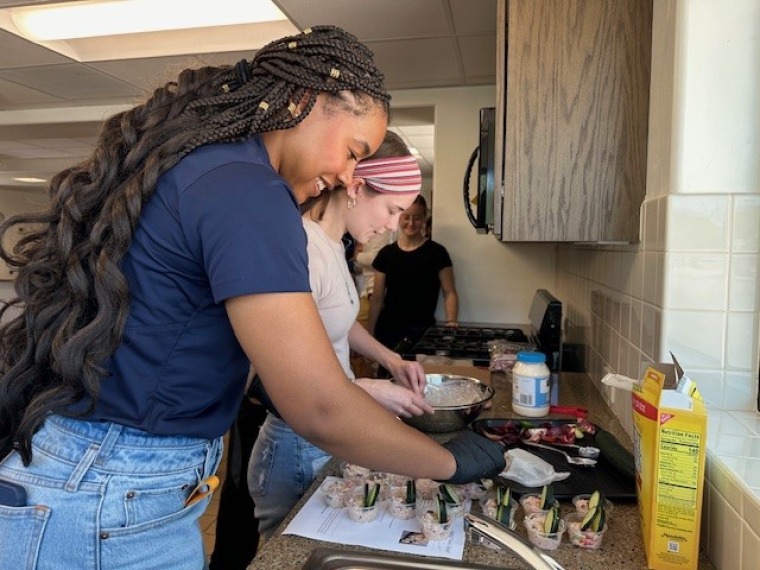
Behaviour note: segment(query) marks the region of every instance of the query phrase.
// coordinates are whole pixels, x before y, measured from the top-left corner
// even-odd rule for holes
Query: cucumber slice
[[[511,488],[507,487],[499,487],[497,490],[497,505],[510,506],[511,498]]]
[[[406,504],[412,504],[416,503],[416,485],[415,480],[412,479],[407,481],[406,492]]]
[[[510,521],[511,515],[511,505],[507,504],[499,504],[497,507],[496,516],[496,520],[501,523],[508,526]]]
[[[447,512],[446,501],[442,494],[438,494],[435,501],[436,507],[436,517],[438,522],[442,524],[448,522],[448,517]]]
[[[588,509],[591,510],[602,504],[602,499],[603,499],[602,495],[600,491],[596,490],[591,495],[589,499],[588,505]]]
[[[379,483],[374,482],[370,488],[369,483],[365,483],[364,498],[364,507],[370,507],[374,506],[376,502],[379,495],[379,491],[380,487]]]
[[[462,502],[461,498],[459,494],[452,484],[442,484],[438,487],[446,502],[455,504],[459,504]]]
[[[548,534],[549,533],[555,533],[559,530],[560,515],[558,507],[553,507],[548,510],[544,523],[544,532]]]
[[[582,530],[594,530],[592,526],[594,519],[597,515],[597,511],[601,508],[597,507],[591,510],[590,508],[582,520],[580,528]]]
[[[603,530],[606,520],[606,513],[603,507],[600,506],[595,509],[596,513],[594,517],[590,526],[592,531],[597,532]]]
[[[539,506],[541,509],[545,509],[549,508],[553,505],[554,499],[553,489],[551,485],[544,485],[541,489]]]

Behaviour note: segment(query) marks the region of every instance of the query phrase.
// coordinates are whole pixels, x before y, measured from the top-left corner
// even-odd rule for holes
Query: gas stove
[[[405,359],[414,360],[417,355],[429,355],[444,356],[456,359],[471,359],[474,366],[487,366],[491,363],[488,342],[495,339],[502,339],[515,344],[524,344],[526,350],[539,350],[547,355],[547,365],[554,374],[561,370],[561,327],[562,309],[561,302],[545,289],[536,291],[529,313],[530,324],[522,325],[465,324],[457,328],[436,325],[429,328],[415,344],[405,340],[395,348]]]

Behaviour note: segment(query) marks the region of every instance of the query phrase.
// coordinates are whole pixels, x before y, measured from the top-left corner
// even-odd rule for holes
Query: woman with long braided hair
[[[279,412],[295,431],[330,453],[376,469],[457,482],[494,474],[504,466],[498,446],[470,433],[443,446],[397,421],[359,388],[348,382],[326,335],[310,293],[306,244],[298,203],[350,181],[357,162],[379,147],[387,127],[389,98],[369,50],[348,33],[326,25],[266,45],[251,62],[183,71],[176,81],[156,90],[146,102],[106,120],[91,158],[56,175],[50,185],[50,205],[45,211],[11,217],[0,228],[0,236],[20,223],[31,229],[12,251],[0,250],[0,257],[17,270],[16,299],[0,311],[0,505],[0,568],[200,569],[205,562],[198,520],[208,503],[221,453],[221,438],[235,417],[249,365],[253,363]],[[8,307],[20,308],[19,316],[10,315]]]

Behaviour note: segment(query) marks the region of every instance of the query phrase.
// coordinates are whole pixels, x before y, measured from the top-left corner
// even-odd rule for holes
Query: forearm
[[[382,292],[378,290],[376,282],[375,284],[375,288],[372,296],[370,300],[370,307],[368,325],[368,330],[370,334],[374,334],[375,329],[379,315],[381,311],[383,303]]]
[[[338,457],[373,469],[418,477],[446,480],[455,472],[456,465],[453,455],[432,439],[402,423],[379,405],[361,389],[348,381],[335,355],[310,295],[306,293],[279,293],[239,297],[227,301],[227,310],[236,335],[247,355],[253,363],[278,411],[296,432],[326,451]],[[292,330],[298,330],[300,335],[293,335]],[[266,328],[255,323],[267,323]]]
[[[446,322],[458,322],[458,297],[456,292],[450,292],[444,296],[444,306],[445,318]]]

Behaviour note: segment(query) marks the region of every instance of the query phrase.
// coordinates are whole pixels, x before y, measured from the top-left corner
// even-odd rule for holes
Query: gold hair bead
[[[223,84],[221,88],[224,93],[229,93],[230,89],[229,85],[225,83],[226,84]]]
[[[291,101],[288,106],[288,109],[291,114],[291,115],[295,116],[296,106],[296,104]]]
[[[297,47],[297,43],[296,41],[292,41],[288,43],[288,48],[290,49],[294,49]]]
[[[339,78],[341,73],[340,72],[338,69],[334,68],[332,68],[330,72],[330,77],[334,78],[335,79]]]
[[[312,29],[310,27],[305,29],[304,29],[303,33],[305,34],[309,34],[312,33]]]
[[[269,104],[264,101],[263,101],[259,103],[258,107],[266,111],[269,107]]]

